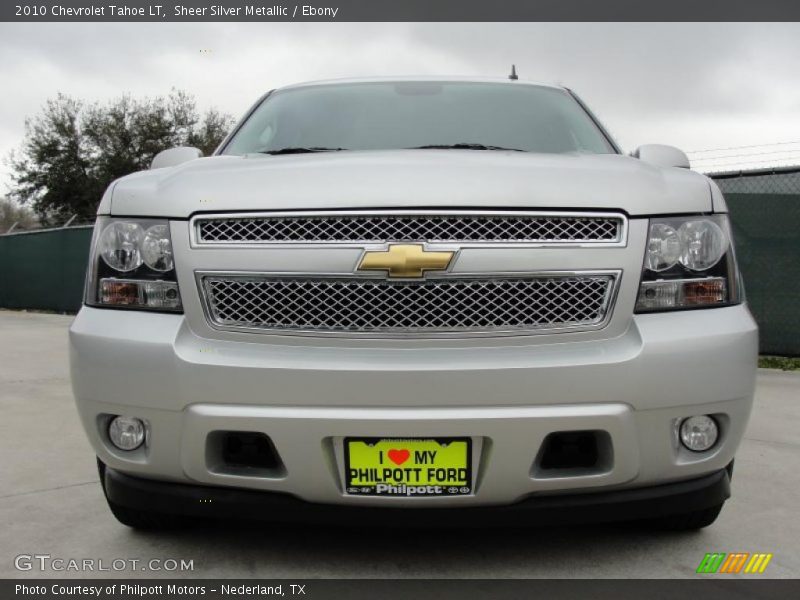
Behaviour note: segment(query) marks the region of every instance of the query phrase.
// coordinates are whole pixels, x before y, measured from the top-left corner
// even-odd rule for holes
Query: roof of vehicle
[[[564,86],[524,80],[512,80],[507,77],[448,76],[397,76],[395,77],[364,77],[322,80],[296,83],[276,88],[282,90],[310,86],[364,83],[389,82],[453,82],[476,83],[489,83],[513,85],[528,85],[565,90]]]

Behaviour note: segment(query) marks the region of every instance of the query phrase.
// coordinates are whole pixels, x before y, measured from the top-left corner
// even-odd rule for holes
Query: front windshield
[[[578,102],[566,90],[523,84],[448,82],[371,82],[363,83],[315,85],[281,90],[272,93],[253,113],[223,150],[224,154],[268,153],[289,150],[381,150],[469,145],[474,149],[507,149],[543,153],[613,153],[614,149]]]

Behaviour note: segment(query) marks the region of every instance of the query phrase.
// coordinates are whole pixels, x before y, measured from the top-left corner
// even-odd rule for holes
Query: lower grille
[[[603,323],[609,311],[616,277],[610,274],[588,275],[507,277],[487,279],[445,278],[420,281],[403,281],[227,275],[207,275],[202,277],[202,288],[210,321],[219,328],[315,332],[345,332],[386,334],[454,332],[505,332],[598,326]]]

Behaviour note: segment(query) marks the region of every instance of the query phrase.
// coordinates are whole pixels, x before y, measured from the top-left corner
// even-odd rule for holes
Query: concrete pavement
[[[769,552],[775,554],[763,577],[800,577],[800,522],[797,505],[800,492],[800,373],[759,372],[755,411],[736,461],[733,494],[715,525],[697,533],[662,533],[621,527],[447,531],[363,530],[346,522],[343,527],[309,528],[222,526],[163,533],[138,533],[118,524],[106,507],[98,481],[93,452],[85,439],[71,397],[67,360],[68,316],[0,311],[0,524],[0,577],[168,576],[297,578],[302,577],[692,577],[705,552]],[[48,554],[53,558],[102,559],[107,567],[115,558],[126,561],[125,571],[93,572],[16,570],[15,557],[22,554]],[[152,559],[192,560],[194,569],[186,572],[141,572],[141,565]],[[142,561],[132,569],[130,560]]]

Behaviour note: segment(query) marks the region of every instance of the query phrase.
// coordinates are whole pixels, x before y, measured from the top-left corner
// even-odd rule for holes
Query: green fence
[[[800,313],[797,308],[800,298],[800,168],[792,170],[715,175],[715,179],[725,194],[730,209],[739,261],[744,278],[748,302],[760,327],[761,353],[794,356],[800,355]],[[91,226],[6,235],[0,235],[0,307],[40,309],[70,312],[79,310],[91,235]]]
[[[760,328],[760,350],[762,354],[800,356],[800,313],[797,308],[800,301],[800,168],[764,172],[752,171],[714,177],[724,194],[730,210],[736,244],[737,257],[744,278],[747,300]]]
[[[68,228],[0,235],[0,307],[11,308],[39,309],[72,312],[79,310],[82,301],[84,280],[92,231],[91,226]]]

